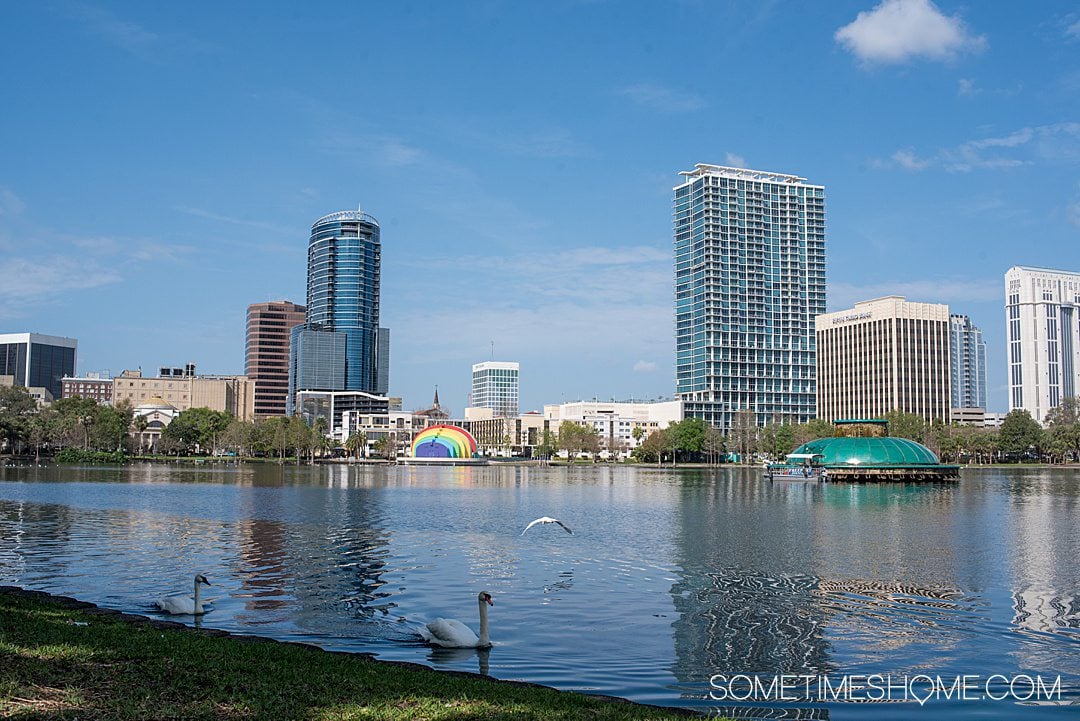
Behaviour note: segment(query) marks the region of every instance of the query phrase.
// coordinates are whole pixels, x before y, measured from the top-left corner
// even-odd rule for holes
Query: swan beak
[[[494,606],[494,601],[492,597],[488,595],[485,599],[489,606]]]

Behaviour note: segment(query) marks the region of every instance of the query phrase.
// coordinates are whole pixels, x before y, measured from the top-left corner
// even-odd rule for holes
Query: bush
[[[124,463],[127,459],[126,455],[119,451],[89,451],[71,448],[65,448],[56,453],[53,460],[58,463],[104,463],[113,464]]]

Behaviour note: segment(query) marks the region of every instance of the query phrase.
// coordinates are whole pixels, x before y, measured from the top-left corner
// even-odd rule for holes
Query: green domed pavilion
[[[786,464],[771,464],[767,470],[768,476],[791,476],[785,470],[797,466],[814,471],[811,476],[844,481],[937,481],[959,480],[959,466],[942,464],[931,450],[918,442],[903,438],[872,434],[821,438],[805,443],[789,455]],[[879,433],[884,433],[887,424],[882,420],[866,421],[837,421],[836,426],[841,429],[864,433],[869,429],[880,429]]]

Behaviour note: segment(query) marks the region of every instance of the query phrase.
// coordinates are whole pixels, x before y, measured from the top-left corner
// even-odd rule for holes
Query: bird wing
[[[479,641],[475,633],[463,623],[455,619],[446,619],[438,618],[419,631],[424,640],[435,645],[446,647],[475,647]]]
[[[532,521],[526,526],[521,535],[524,535],[529,529],[538,524],[550,522],[546,517],[542,517]]]
[[[556,519],[552,519],[554,523],[558,524],[560,526],[570,534],[573,535],[573,531],[567,526],[562,522]]]

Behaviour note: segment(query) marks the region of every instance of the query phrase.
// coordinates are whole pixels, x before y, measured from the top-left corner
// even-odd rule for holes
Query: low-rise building
[[[544,406],[544,418],[548,420],[552,431],[557,433],[559,424],[563,421],[572,421],[595,429],[599,436],[602,448],[609,455],[624,456],[639,445],[651,433],[683,420],[684,410],[682,399],[652,402],[615,402],[581,401]],[[641,428],[640,432],[635,435],[634,428]]]
[[[62,398],[82,397],[95,400],[102,405],[110,405],[112,400],[113,384],[112,378],[99,373],[88,373],[80,377],[66,376],[61,379],[62,391]]]
[[[112,395],[114,404],[126,399],[135,408],[153,398],[160,398],[179,411],[201,407],[227,412],[244,421],[254,420],[254,382],[242,375],[194,375],[194,364],[182,369],[163,369],[166,373],[157,377],[143,377],[141,370],[126,370],[119,376],[112,379],[113,386]]]

